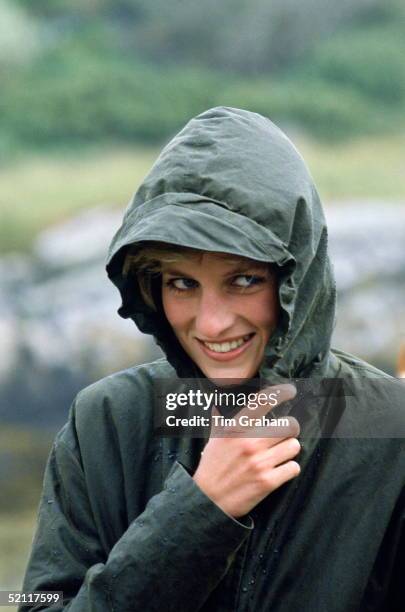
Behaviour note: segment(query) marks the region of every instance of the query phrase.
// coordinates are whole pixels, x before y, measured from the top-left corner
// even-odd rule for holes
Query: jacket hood
[[[123,318],[132,318],[142,332],[153,334],[180,376],[193,376],[195,367],[178,343],[161,309],[156,313],[145,304],[133,279],[124,277],[122,272],[126,251],[130,245],[153,240],[209,251],[230,253],[276,264],[279,270],[280,323],[268,342],[260,373],[267,380],[281,380],[290,378],[327,375],[330,359],[330,343],[334,324],[336,295],[334,278],[327,252],[327,229],[319,197],[303,159],[286,135],[268,119],[258,114],[234,108],[216,107],[193,118],[165,147],[127,208],[122,225],[112,240],[107,261],[107,274],[120,291],[123,303],[118,312]]]

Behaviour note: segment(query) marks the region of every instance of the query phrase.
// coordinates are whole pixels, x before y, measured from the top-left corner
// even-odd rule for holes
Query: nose
[[[235,322],[236,316],[232,309],[231,303],[227,296],[220,292],[215,290],[202,290],[197,307],[195,321],[195,330],[198,338],[210,340],[226,337],[227,330],[229,330]]]

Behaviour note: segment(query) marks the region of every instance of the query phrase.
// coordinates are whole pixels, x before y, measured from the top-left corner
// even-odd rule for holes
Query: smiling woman
[[[162,296],[164,312],[182,347],[208,378],[251,378],[256,375],[264,355],[264,350],[269,338],[277,323],[278,313],[277,285],[266,264],[250,260],[235,262],[220,255],[203,252],[199,261],[191,259],[177,266],[177,271],[163,265],[163,283]]]
[[[130,204],[108,251],[107,274],[121,294],[120,316],[132,319],[143,332],[152,334],[165,353],[165,358],[111,375],[78,393],[66,424],[57,437],[47,465],[37,527],[24,584],[25,591],[63,591],[65,611],[253,612],[268,610],[275,612],[399,612],[405,610],[405,456],[401,436],[405,436],[404,387],[382,372],[348,354],[330,347],[335,320],[335,285],[327,248],[327,230],[320,200],[303,159],[285,135],[268,119],[247,111],[220,107],[208,111],[195,118],[165,147]],[[202,417],[210,422],[202,436],[161,437],[156,422],[156,398],[161,398],[166,380],[176,385],[165,398],[174,402],[172,421],[188,422],[180,410],[195,408],[195,398],[206,398]],[[237,413],[222,415],[222,404],[211,399],[253,388],[248,405],[236,404]],[[275,422],[285,419],[275,436]]]
[[[152,293],[152,281],[161,285],[163,311],[180,344],[205,376],[212,378],[250,379],[256,375],[263,358],[265,348],[271,334],[277,326],[279,312],[278,293],[278,284],[274,267],[270,264],[232,255],[199,251],[156,243],[142,246],[137,253],[133,251],[127,255],[124,267],[126,274],[132,271],[137,277],[146,302],[156,309]]]

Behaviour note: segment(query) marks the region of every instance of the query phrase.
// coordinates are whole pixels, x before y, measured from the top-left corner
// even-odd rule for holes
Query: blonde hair
[[[123,276],[126,277],[133,275],[137,278],[141,294],[146,304],[154,310],[157,310],[152,291],[152,281],[160,276],[162,272],[162,265],[175,263],[191,257],[200,258],[205,251],[173,244],[156,242],[151,241],[130,247],[126,255],[123,266]],[[239,255],[218,252],[214,254],[232,261],[238,262],[250,259]],[[266,268],[271,265],[261,261]]]

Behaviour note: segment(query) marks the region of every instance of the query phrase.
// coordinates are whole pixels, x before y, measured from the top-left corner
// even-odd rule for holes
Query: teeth
[[[214,343],[204,342],[204,343],[209,349],[219,353],[223,353],[228,352],[237,348],[243,345],[246,341],[250,339],[250,334],[231,342],[218,343]]]

